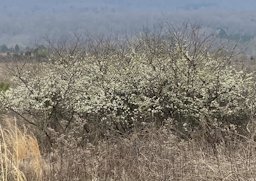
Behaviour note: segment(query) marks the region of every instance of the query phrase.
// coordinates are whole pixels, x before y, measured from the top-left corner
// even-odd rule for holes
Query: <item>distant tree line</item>
[[[5,44],[2,44],[0,47],[0,52],[2,53],[13,52],[18,53],[24,48],[21,48],[21,46],[17,44],[15,46],[9,47]]]
[[[39,57],[43,57],[41,58],[47,57],[48,53],[48,49],[43,45],[39,45],[35,47],[24,47],[20,45],[16,44],[15,46],[9,46],[9,48],[6,44],[2,44],[1,46],[0,44],[0,53],[5,53],[7,55],[21,55],[26,56]]]

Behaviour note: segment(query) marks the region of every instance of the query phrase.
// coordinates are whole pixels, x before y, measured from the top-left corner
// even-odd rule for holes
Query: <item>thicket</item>
[[[208,139],[218,141],[217,134],[224,134],[231,131],[242,137],[252,133],[249,126],[253,125],[255,110],[255,91],[254,74],[236,68],[232,63],[234,52],[227,51],[225,47],[215,44],[212,36],[202,33],[199,27],[187,26],[179,29],[171,28],[164,28],[156,32],[145,32],[130,39],[115,41],[104,39],[98,39],[88,40],[86,44],[81,43],[78,38],[71,46],[52,46],[48,61],[21,65],[17,68],[12,80],[13,84],[9,89],[2,93],[2,106],[7,110],[14,113],[36,129],[41,141],[45,138],[52,144],[56,141],[55,138],[74,139],[80,145],[114,134],[127,134],[139,129],[145,129],[149,124],[158,127],[165,126],[181,138],[188,139],[197,134],[204,136]]]

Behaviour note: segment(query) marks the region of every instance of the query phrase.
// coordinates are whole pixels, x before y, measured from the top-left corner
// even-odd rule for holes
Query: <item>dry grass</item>
[[[0,81],[5,81],[9,82],[10,78],[11,78],[9,70],[9,67],[12,67],[16,65],[14,63],[0,62]]]
[[[128,181],[161,181],[167,180],[187,181],[214,180],[231,181],[256,180],[256,143],[251,140],[243,141],[234,139],[234,137],[228,141],[218,144],[209,144],[202,139],[186,141],[181,140],[164,128],[157,130],[152,128],[125,136],[113,137],[106,140],[99,141],[97,145],[88,144],[83,147],[78,146],[74,138],[62,137],[58,138],[56,146],[51,153],[44,153],[45,164],[42,164],[42,159],[36,139],[18,128],[13,120],[7,120],[0,130],[0,181],[15,180],[21,181],[25,180],[65,181],[109,180]]]
[[[256,144],[253,142],[243,142],[236,140],[231,141],[217,145],[211,145],[202,141],[198,142],[193,140],[189,141],[182,141],[169,133],[165,130],[156,130],[152,129],[145,132],[136,133],[125,138],[115,138],[102,142],[97,145],[88,145],[84,148],[72,147],[67,147],[57,150],[48,157],[49,169],[44,178],[46,180],[60,180],[64,181],[73,180],[97,180],[140,181],[186,180],[190,181],[209,180],[235,181],[250,180],[255,180],[256,176],[256,156],[255,152]]]
[[[16,125],[16,121],[10,120],[8,119],[4,121],[3,120],[0,129],[0,181],[9,181],[13,180],[18,181],[31,180],[42,180],[42,162],[38,144],[36,139],[32,136],[28,135],[27,133],[22,131],[18,129]]]

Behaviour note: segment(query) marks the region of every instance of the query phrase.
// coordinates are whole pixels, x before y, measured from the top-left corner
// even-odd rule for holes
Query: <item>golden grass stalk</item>
[[[16,124],[16,120],[5,120],[6,126],[4,127],[0,126],[0,181],[5,181],[9,180],[22,181],[30,180],[32,176],[33,179],[40,180],[42,179],[42,161],[40,152],[38,144],[36,138],[19,129]],[[29,179],[28,177],[29,174]]]

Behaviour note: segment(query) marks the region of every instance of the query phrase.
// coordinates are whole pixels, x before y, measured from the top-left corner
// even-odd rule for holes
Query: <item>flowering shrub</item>
[[[20,115],[28,122],[46,132],[48,129],[63,133],[70,131],[74,127],[79,127],[82,135],[90,133],[92,128],[91,124],[103,130],[104,134],[112,130],[123,132],[129,131],[134,127],[152,123],[159,125],[169,121],[181,133],[188,135],[194,130],[201,128],[205,125],[212,126],[216,125],[221,126],[234,125],[241,130],[245,128],[248,121],[252,117],[254,92],[253,75],[236,69],[229,64],[229,56],[220,55],[219,51],[208,48],[205,39],[201,39],[192,32],[193,37],[189,34],[182,35],[175,33],[167,35],[151,36],[140,36],[131,44],[127,44],[125,49],[107,46],[98,52],[89,51],[85,52],[79,50],[75,53],[67,53],[56,55],[51,55],[48,62],[39,63],[40,71],[35,74],[33,71],[24,71],[14,77],[15,86],[6,91],[3,95],[2,102],[6,108],[15,112]]]

